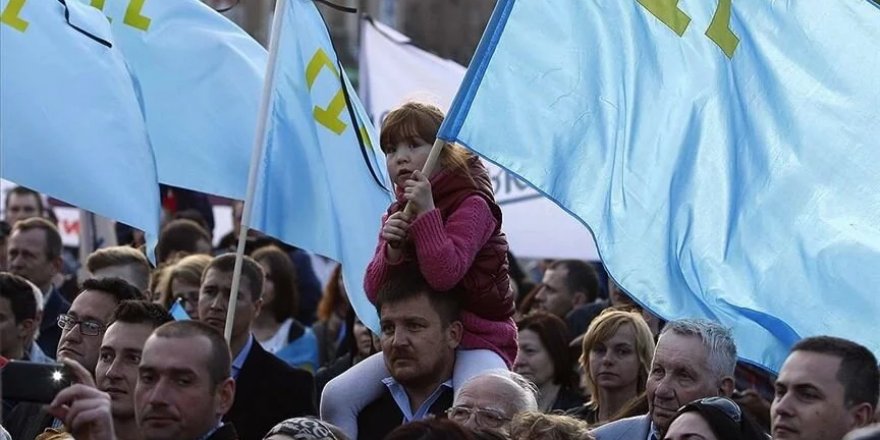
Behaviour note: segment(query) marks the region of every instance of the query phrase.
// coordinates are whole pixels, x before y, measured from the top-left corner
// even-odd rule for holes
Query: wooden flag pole
[[[236,251],[232,283],[227,312],[224,334],[225,339],[230,343],[236,305],[240,286],[241,271],[248,229],[251,219],[256,188],[256,183],[259,170],[259,165],[263,157],[272,91],[274,87],[275,67],[278,54],[279,38],[286,4],[286,0],[277,0],[271,30],[267,64],[260,105],[254,142],[249,170],[248,186],[243,208],[241,224]]]
[[[422,170],[422,174],[429,179],[435,168],[441,152],[446,142],[438,137],[432,146],[428,157]],[[408,202],[404,210],[405,214],[412,215],[413,208],[412,203]]]

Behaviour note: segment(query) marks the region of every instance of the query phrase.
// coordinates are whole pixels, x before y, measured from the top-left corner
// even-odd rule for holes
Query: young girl
[[[378,289],[393,275],[396,269],[415,261],[427,283],[436,291],[446,291],[458,286],[465,292],[460,317],[464,332],[456,357],[452,383],[457,386],[483,371],[500,368],[510,368],[517,354],[517,330],[513,320],[514,300],[508,269],[506,236],[501,232],[501,211],[495,200],[488,172],[479,159],[459,146],[446,144],[440,154],[436,171],[428,178],[421,173],[444,117],[440,110],[432,106],[415,103],[408,103],[388,114],[384,122],[380,138],[390,176],[395,185],[397,200],[390,206],[384,219],[376,252],[367,270],[364,285],[368,297],[375,302]],[[383,393],[382,379],[390,376],[379,353],[371,357],[328,384],[323,394],[321,405],[321,418],[340,427],[353,438],[357,438],[357,413]],[[408,202],[412,205],[412,213],[404,211]]]

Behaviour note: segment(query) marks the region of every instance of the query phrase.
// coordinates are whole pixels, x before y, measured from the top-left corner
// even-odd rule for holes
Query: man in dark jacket
[[[273,355],[265,351],[251,334],[251,323],[260,310],[264,276],[260,264],[248,257],[244,257],[239,293],[234,305],[235,309],[230,342],[230,349],[233,357],[232,374],[236,384],[236,396],[232,407],[223,420],[234,424],[241,437],[245,439],[260,439],[276,424],[293,416],[316,415],[314,379],[309,372],[291,367]],[[230,296],[235,254],[224,254],[213,259],[203,275],[198,304],[198,319],[223,333]]]
[[[416,269],[389,280],[379,291],[376,306],[379,312],[382,331],[380,339],[385,363],[391,376],[383,380],[386,388],[382,396],[362,410],[358,417],[358,439],[381,439],[399,425],[424,418],[430,414],[441,416],[453,403],[452,374],[455,361],[455,350],[459,345],[462,334],[462,325],[458,320],[459,295],[454,292],[435,292],[427,284]]]

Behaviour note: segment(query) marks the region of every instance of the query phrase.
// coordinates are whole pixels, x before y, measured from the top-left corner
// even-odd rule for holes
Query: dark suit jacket
[[[288,418],[310,415],[316,415],[314,379],[309,372],[291,367],[281,360],[264,350],[255,340],[250,352],[247,356],[237,379],[234,403],[230,411],[223,419],[227,423],[231,422],[242,439],[249,440],[254,439],[259,440],[276,424]]]
[[[43,404],[27,402],[22,402],[17,404],[9,414],[4,415],[3,424],[14,440],[23,439],[31,440],[51,426],[54,417],[43,410]]]
[[[363,409],[358,417],[358,438],[364,440],[375,440],[384,438],[403,422],[403,413],[394,400],[390,391],[386,388],[383,395]],[[453,390],[444,387],[444,391],[430,408],[429,412],[439,418],[445,417],[444,412],[452,406],[454,395]]]
[[[68,312],[70,304],[61,294],[54,286],[48,297],[48,301],[45,305],[40,330],[40,336],[36,341],[46,355],[54,357],[56,353],[61,333],[61,329],[57,323],[58,316]]]
[[[238,440],[239,438],[236,430],[233,425],[229,423],[225,423],[223,426],[209,436],[206,440]]]

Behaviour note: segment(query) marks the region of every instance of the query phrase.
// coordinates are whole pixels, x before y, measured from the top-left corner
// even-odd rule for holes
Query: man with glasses
[[[593,431],[597,440],[660,440],[668,428],[672,418],[682,406],[692,401],[706,397],[719,396],[729,397],[734,389],[734,371],[736,364],[736,347],[729,329],[708,320],[681,320],[668,322],[659,336],[646,385],[646,393],[649,406],[649,414],[624,419],[603,426]]]
[[[82,365],[89,373],[94,374],[104,333],[116,307],[123,301],[137,299],[142,295],[137,288],[118,278],[88,279],[82,285],[82,289],[67,313],[59,315],[56,323],[62,330],[56,354],[57,359],[69,359]],[[3,422],[14,438],[29,439],[36,437],[47,427],[61,427],[61,421],[54,418],[44,411],[41,404],[20,403]]]
[[[495,430],[506,433],[510,423],[514,416],[522,412],[531,411],[538,411],[535,386],[518,373],[502,370],[477,375],[466,382],[457,391],[452,407],[446,412],[449,419],[469,428]]]

